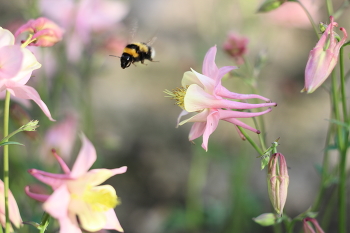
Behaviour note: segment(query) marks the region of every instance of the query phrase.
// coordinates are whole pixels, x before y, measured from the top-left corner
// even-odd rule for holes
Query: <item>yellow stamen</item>
[[[100,212],[104,212],[112,208],[115,208],[120,202],[113,188],[113,190],[112,190],[106,187],[98,186],[100,187],[86,187],[82,198],[84,202],[89,203],[93,211]]]
[[[184,98],[186,94],[187,90],[189,86],[185,86],[187,87],[182,87],[174,89],[171,91],[166,89],[164,92],[165,93],[169,95],[164,97],[170,97],[170,99],[174,99],[176,102],[174,103],[183,109],[184,109]]]

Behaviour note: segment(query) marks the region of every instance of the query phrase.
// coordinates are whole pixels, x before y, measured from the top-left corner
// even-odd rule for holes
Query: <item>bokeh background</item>
[[[84,132],[97,148],[98,160],[93,167],[111,168],[128,166],[128,172],[114,177],[107,181],[115,187],[122,204],[116,207],[116,213],[126,233],[186,233],[273,232],[273,227],[260,227],[251,219],[263,213],[272,212],[266,186],[266,170],[260,171],[260,159],[249,143],[240,139],[233,125],[222,121],[210,138],[208,153],[201,148],[202,138],[195,140],[195,145],[188,142],[189,123],[175,129],[176,120],[181,110],[168,98],[164,98],[163,90],[180,87],[183,74],[191,68],[201,72],[203,59],[208,49],[216,44],[218,50],[216,60],[218,66],[235,65],[234,61],[221,47],[230,31],[249,38],[247,60],[253,65],[260,53],[266,54],[267,61],[257,81],[260,94],[279,104],[271,113],[265,114],[267,145],[280,137],[278,151],[285,155],[289,169],[290,183],[285,212],[291,218],[307,210],[316,198],[320,180],[318,169],[322,162],[330,110],[328,90],[329,82],[310,95],[299,93],[303,87],[304,71],[309,52],[316,44],[317,38],[305,14],[297,3],[287,3],[279,9],[262,15],[256,12],[262,0],[131,0],[121,2],[120,8],[109,8],[118,17],[106,28],[89,28],[89,40],[85,42],[79,32],[84,29],[70,26],[66,31],[63,41],[50,48],[32,48],[43,66],[32,78],[30,84],[36,88],[57,121],[53,122],[48,121],[37,106],[13,102],[13,118],[11,128],[15,130],[18,116],[22,119],[24,111],[31,119],[39,119],[41,125],[36,134],[16,136],[16,140],[27,145],[23,147],[11,147],[11,188],[19,204],[23,221],[39,221],[42,211],[40,205],[25,195],[22,189],[30,183],[32,188],[43,189],[38,182],[27,174],[26,169],[35,168],[58,173],[59,169],[50,152],[54,146],[69,164],[73,163],[80,147],[79,132]],[[45,15],[55,21],[58,17],[40,9],[41,1],[0,1],[0,26],[13,32],[27,20]],[[125,45],[132,41],[147,41],[155,37],[156,62],[132,65],[125,70],[121,69],[119,58],[108,55],[120,56]],[[303,0],[316,22],[329,22],[324,0]],[[233,92],[248,93],[252,90],[243,77],[229,76],[224,79],[223,85]],[[346,13],[336,21],[350,31],[349,18]],[[103,14],[92,11],[83,17],[87,25],[91,18],[100,16],[103,23]],[[25,226],[19,232],[36,232],[33,227]],[[48,232],[55,232],[59,225],[52,223]],[[74,19],[67,19],[66,25],[74,24]],[[336,9],[343,1],[333,1]],[[322,224],[333,226],[325,218]],[[246,123],[253,125],[253,121],[247,118]],[[64,13],[53,7],[63,17]],[[252,133],[254,140],[258,141],[258,137]],[[337,201],[327,196],[327,201]],[[63,5],[70,1],[58,1]],[[329,227],[326,232],[334,232]],[[337,161],[336,155],[330,158]]]

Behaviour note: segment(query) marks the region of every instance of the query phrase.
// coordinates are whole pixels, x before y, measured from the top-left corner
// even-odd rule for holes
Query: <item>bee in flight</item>
[[[153,59],[155,55],[155,50],[150,45],[150,43],[136,42],[126,45],[126,46],[123,51],[122,55],[120,58],[121,63],[121,67],[124,69],[128,67],[132,64],[136,62],[141,62],[143,65],[145,60],[153,61]],[[156,39],[152,39],[153,42]]]

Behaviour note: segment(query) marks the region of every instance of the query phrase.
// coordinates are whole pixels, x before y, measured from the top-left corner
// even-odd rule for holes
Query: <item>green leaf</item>
[[[24,146],[24,145],[18,142],[10,141],[1,143],[0,142],[0,146],[9,145],[19,145]]]

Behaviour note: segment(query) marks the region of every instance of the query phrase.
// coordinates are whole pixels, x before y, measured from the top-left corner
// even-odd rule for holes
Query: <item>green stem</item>
[[[304,5],[298,0],[296,0],[297,4],[298,2],[301,7],[302,7],[308,18],[313,27],[314,30],[318,38],[320,38],[320,36],[318,28],[312,18],[312,17]]]
[[[344,122],[347,123],[348,123],[347,103],[346,98],[346,89],[345,82],[344,67],[343,54],[343,50],[344,46],[342,47],[341,48],[339,54],[340,74],[341,86],[341,93],[342,107]]]
[[[340,117],[339,106],[339,98],[337,88],[337,82],[336,77],[334,71],[331,73],[332,81],[332,90],[333,108],[334,116],[337,121],[341,121]],[[343,141],[344,143],[342,131],[342,126],[338,125],[337,126],[337,135],[338,141],[337,139],[338,148],[343,148]]]
[[[48,213],[44,212],[40,226],[40,233],[44,233],[46,229],[49,224],[50,220],[50,215]]]
[[[238,128],[249,142],[257,152],[261,155],[265,152],[263,151],[262,150],[251,138],[242,127],[238,126],[237,126]]]
[[[333,10],[333,5],[331,0],[326,0],[327,9],[328,15],[329,16],[333,15],[334,11]]]
[[[3,173],[4,177],[4,191],[5,211],[6,225],[5,229],[5,233],[9,233],[11,227],[9,217],[9,205],[8,201],[9,187],[9,154],[8,145],[4,145],[3,149],[4,149],[4,169]],[[8,134],[9,128],[9,114],[10,96],[10,92],[6,91],[5,103],[4,110],[4,128],[3,135],[5,138]],[[6,143],[9,140],[5,140]]]
[[[339,177],[339,183],[340,181],[339,188],[339,228],[338,232],[341,233],[346,233],[346,226],[347,228],[346,219],[346,156],[347,148],[344,148],[341,152],[341,157],[339,167],[339,172],[340,170]]]

